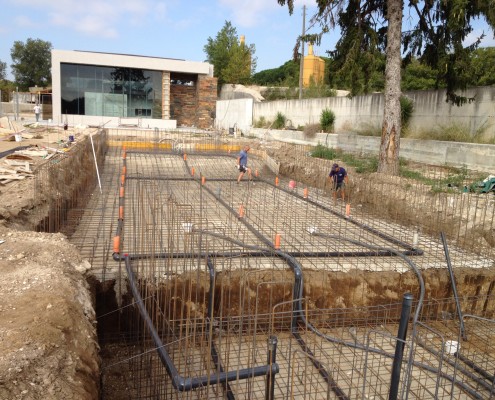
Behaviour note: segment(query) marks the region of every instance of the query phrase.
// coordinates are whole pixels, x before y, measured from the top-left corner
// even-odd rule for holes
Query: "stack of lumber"
[[[24,179],[33,175],[29,161],[22,161],[16,160],[4,159],[0,165],[0,184],[4,185],[11,182]]]

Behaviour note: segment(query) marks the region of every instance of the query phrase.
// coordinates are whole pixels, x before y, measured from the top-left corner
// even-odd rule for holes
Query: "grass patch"
[[[341,150],[329,148],[320,144],[315,147],[315,148],[311,153],[312,157],[325,159],[330,160],[334,160],[338,159],[343,161],[347,165],[353,167],[357,173],[367,173],[376,172],[378,167],[378,157],[374,156],[358,156],[351,153],[346,153]]]
[[[440,192],[454,192],[465,191],[476,192],[477,185],[483,178],[479,175],[472,177],[466,167],[459,168],[451,167],[447,168],[446,176],[441,178],[434,178],[423,175],[421,172],[410,168],[406,159],[399,158],[399,176],[416,181],[431,187],[431,191],[435,193]],[[320,144],[315,147],[311,154],[312,157],[330,160],[340,160],[347,165],[354,168],[356,173],[372,173],[377,171],[378,167],[378,156],[360,156],[350,153],[346,153],[341,150],[329,148]],[[412,187],[409,183],[407,187]]]
[[[453,123],[440,125],[428,130],[412,131],[405,131],[403,137],[414,139],[447,141],[483,144],[495,144],[495,138],[491,137],[487,137],[486,133],[488,127],[486,123],[477,128],[473,133],[467,124]]]

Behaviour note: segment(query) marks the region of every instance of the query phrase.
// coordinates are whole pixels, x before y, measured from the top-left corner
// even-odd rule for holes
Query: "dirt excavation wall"
[[[99,359],[95,325],[96,320],[88,285],[82,274],[90,268],[89,263],[81,259],[76,248],[71,245],[63,235],[13,231],[1,225],[0,236],[4,241],[0,246],[0,399],[60,399],[89,400],[98,398],[99,384]]]
[[[419,285],[415,273],[358,271],[338,272],[303,270],[304,286],[303,296],[305,307],[310,312],[316,310],[369,307],[402,302],[403,293],[412,293],[417,301],[419,296]],[[235,271],[219,274],[216,279],[214,298],[214,317],[235,318],[241,315],[245,318],[253,317],[255,312],[259,315],[268,315],[273,312],[274,305],[286,302],[286,307],[277,308],[277,312],[290,311],[291,306],[293,282],[293,273],[288,270],[270,273],[261,271],[254,275],[246,271],[241,272]],[[143,298],[152,297],[159,298],[158,303],[169,305],[164,314],[155,315],[156,319],[164,316],[170,320],[181,319],[187,315],[192,318],[202,320],[207,317],[209,299],[208,274],[185,274],[158,286],[145,284],[142,294]],[[465,268],[456,269],[455,274],[461,307],[464,312],[491,318],[495,317],[495,299],[472,301],[476,297],[491,296],[495,283],[495,267],[481,270]],[[455,316],[454,302],[444,300],[452,298],[452,286],[447,268],[423,270],[423,278],[425,282],[425,302],[436,300],[436,305],[425,308],[423,318],[428,319],[439,319],[446,315]],[[400,307],[397,307],[397,315],[390,315],[390,310],[386,310],[390,318],[400,318]],[[162,321],[155,321],[156,326],[163,326]]]

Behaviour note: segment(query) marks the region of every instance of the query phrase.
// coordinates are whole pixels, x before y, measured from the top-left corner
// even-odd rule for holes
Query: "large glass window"
[[[90,115],[97,116],[128,117],[138,117],[161,119],[162,115],[161,83],[162,75],[160,71],[137,69],[61,63],[61,108],[62,114]]]

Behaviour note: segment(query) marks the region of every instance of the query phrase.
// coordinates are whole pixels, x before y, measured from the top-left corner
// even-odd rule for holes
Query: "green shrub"
[[[400,99],[401,117],[401,121],[402,127],[407,127],[414,110],[414,105],[413,101],[409,98],[405,96],[401,96]]]
[[[318,144],[311,152],[311,156],[316,158],[320,158],[329,160],[333,160],[337,158],[338,158],[338,151],[334,149],[329,148],[320,144]]]
[[[256,122],[255,120],[254,127],[257,128],[266,128],[267,126],[267,122],[264,116],[261,116]]]
[[[286,117],[280,112],[278,112],[276,116],[275,120],[272,125],[273,129],[283,129],[285,126],[286,121]]]
[[[335,113],[332,110],[328,109],[324,109],[321,113],[320,120],[320,124],[324,132],[332,132],[334,128],[335,117]]]

